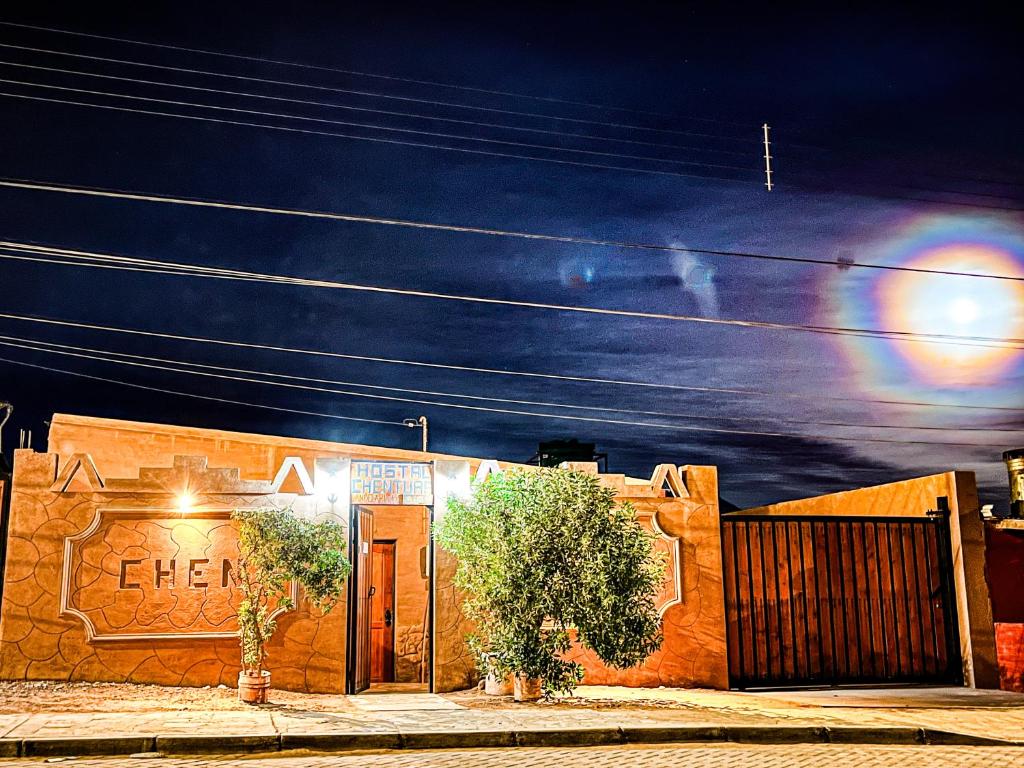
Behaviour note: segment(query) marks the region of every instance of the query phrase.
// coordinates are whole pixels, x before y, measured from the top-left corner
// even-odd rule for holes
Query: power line
[[[753,320],[712,318],[707,317],[569,305],[444,293],[412,289],[397,288],[285,276],[154,260],[85,252],[73,252],[0,242],[0,246],[16,251],[20,247],[32,254],[55,253],[63,258],[55,259],[37,255],[15,255],[0,251],[0,258],[30,261],[70,266],[114,269],[172,275],[271,283],[326,289],[335,289],[396,295],[425,299],[494,305],[543,310],[673,322],[680,322],[771,330],[887,339],[908,342],[1004,348],[1024,348],[1024,339],[942,334],[928,334],[897,330],[791,324]]]
[[[342,420],[396,426],[405,426],[403,422],[344,416],[333,414],[274,406],[270,405],[204,395],[126,382],[119,380],[56,368],[0,357],[0,362],[56,373],[154,392],[194,398],[226,404],[245,406],[295,414],[321,417]]]
[[[94,187],[73,186],[29,180],[0,177],[0,187],[155,203],[169,204],[277,215],[282,215],[428,230],[617,249],[667,253],[687,253],[723,257],[821,265],[833,268],[855,268],[958,277],[1024,282],[1024,275],[1010,275],[855,262],[850,264],[832,260],[783,255],[776,255],[717,249],[687,247],[636,241],[624,241],[440,223],[334,212],[275,207],[192,198],[187,198]]]
[[[319,86],[311,84],[251,77],[162,65],[54,50],[0,43],[0,47],[59,56],[63,56],[132,66],[147,67],[208,76],[230,78],[303,88],[308,88],[346,93],[354,95],[419,102],[441,106],[503,113],[534,118],[584,123],[609,127],[677,134],[718,140],[747,141],[739,137],[734,137],[657,128],[618,123],[613,123],[501,109],[407,97],[364,91]],[[871,197],[950,205],[995,210],[1024,211],[1022,208],[975,203],[957,202],[945,200],[876,193],[848,193]],[[792,142],[786,142],[787,148],[800,148],[828,152],[832,151],[829,147]],[[961,192],[923,188],[923,191],[934,193],[989,196],[998,197],[983,193]],[[96,36],[100,39],[108,39],[158,47],[177,47]],[[315,65],[304,65],[296,63],[282,62],[266,59],[267,62],[317,69]],[[220,55],[231,58],[236,55],[193,49],[211,55]],[[40,27],[38,29],[69,34],[77,33]],[[259,57],[249,57],[237,56],[237,58],[260,61]],[[695,151],[724,151],[711,149],[707,150],[687,147]],[[998,184],[1013,184],[1014,182],[991,181]],[[461,87],[448,84],[438,84],[447,87]],[[367,73],[351,73],[367,76],[374,76]],[[403,79],[378,76],[386,79]],[[180,47],[180,50],[194,50]],[[734,153],[742,156],[746,153]],[[25,28],[33,28],[27,24]],[[518,94],[526,98],[532,97]]]
[[[749,173],[758,170],[745,166],[684,160],[540,144],[374,124],[239,108],[213,104],[190,102],[0,78],[0,82],[32,88],[40,88],[96,96],[242,114],[362,128],[369,130],[418,135],[547,151],[624,159]],[[218,122],[226,124],[274,130],[290,130],[279,126],[257,123],[220,120],[176,113],[145,110],[82,102],[3,93],[4,96],[77,106],[120,111],[139,114]],[[832,189],[839,193],[870,197],[995,210],[1022,212],[1024,207],[921,197],[877,191],[865,191],[862,183],[859,189]],[[15,63],[11,65],[142,83],[151,83],[159,86],[271,99],[278,98],[176,84],[100,75]],[[898,188],[930,194],[1012,200],[1012,195],[933,188],[897,183]],[[644,173],[665,173],[659,171],[629,166],[582,164],[582,166]],[[748,183],[745,179],[698,174],[669,174],[692,178]],[[384,141],[355,135],[306,130],[310,134],[368,141]],[[464,151],[451,147],[424,143],[392,142],[409,146],[454,151]],[[822,179],[821,173],[795,171],[788,174],[798,179]],[[530,155],[498,154],[517,159],[558,162]],[[287,99],[277,99],[352,109],[360,108]],[[555,131],[542,131],[564,137],[574,135]],[[647,142],[632,142],[657,146],[674,146]],[[458,123],[481,124],[475,121],[453,120]],[[396,114],[385,111],[364,109],[363,111]],[[728,152],[733,155],[746,156],[745,152]],[[694,147],[696,151],[717,152]]]
[[[737,137],[725,137],[714,134],[663,128],[654,128],[630,124],[551,115],[429,99],[297,82],[219,72],[68,52],[64,51],[4,43],[0,43],[0,48],[4,48],[109,63],[205,76],[338,93],[452,108],[503,114],[523,117],[621,129],[747,143],[755,143],[754,139],[749,140]]]
[[[806,395],[735,388],[672,384],[572,375],[496,369],[334,352],[184,335],[124,328],[74,321],[69,321],[0,312],[1,319],[91,331],[97,331],[182,342],[208,344],[235,348],[369,362],[513,377],[523,377],[570,382],[628,386],[675,391],[686,391],[733,395],[806,400]],[[848,403],[853,402],[916,407],[928,407],[1024,413],[1024,408],[998,406],[831,396],[817,393],[815,399]]]
[[[659,416],[706,421],[767,421],[773,423],[864,429],[886,429],[996,433],[1022,433],[1024,428],[898,425],[806,420],[781,418],[743,417],[670,412],[533,400],[474,395],[464,393],[388,386],[349,381],[283,374],[274,372],[207,364],[57,343],[22,337],[0,335],[0,343],[13,342],[15,346],[30,344],[42,351],[52,348],[56,354],[60,350],[103,356],[102,360],[112,357],[237,374],[316,384],[324,384],[437,397],[444,397],[538,407],[626,414],[637,416]]]
[[[0,83],[47,89],[86,95],[99,96],[175,106],[205,109],[241,114],[361,128],[373,130],[476,142],[539,150],[638,160],[649,162],[748,172],[757,171],[749,167],[661,158],[595,150],[589,150],[465,135],[331,119],[300,115],[262,111],[216,105],[77,88],[50,84],[0,78]],[[270,125],[261,127],[274,128]]]
[[[604,109],[679,120],[680,116],[667,113],[522,93],[482,88],[444,82],[418,79],[289,61],[174,45],[156,43],[47,27],[0,21],[0,25],[66,35],[189,53],[195,53],[237,60],[256,62],[316,71],[320,71],[420,85],[453,89],[463,91],[599,109]],[[743,127],[750,127],[744,123],[704,117],[686,116],[681,119]]]
[[[219,118],[99,104],[5,92],[0,92],[0,96],[11,98],[151,116],[167,117],[241,127],[259,128],[299,134],[348,139],[409,147],[434,149],[465,154],[527,160],[569,166],[696,179],[722,181],[741,184],[754,183],[732,178],[664,170],[640,168],[526,155],[402,140],[283,126]]]
[[[255,93],[246,91],[237,91],[100,73],[0,60],[0,65],[12,67],[138,84],[231,96],[305,105],[375,114],[488,128],[517,132],[536,133],[566,138],[613,143],[622,143],[668,149],[746,157],[752,156],[749,152],[656,142],[614,137],[575,133],[541,128],[520,126],[392,110],[386,110],[339,103]]]
[[[991,448],[991,444],[937,441],[819,435],[808,435],[792,433],[719,428],[645,421],[635,421],[574,415],[545,413],[540,412],[420,399],[325,388],[256,378],[177,368],[169,366],[75,353],[1,341],[0,346],[4,346],[149,369],[208,377],[245,383],[251,383],[391,402],[398,402],[479,412],[601,424],[651,428],[717,434],[828,441],[878,443],[908,445],[936,445]]]

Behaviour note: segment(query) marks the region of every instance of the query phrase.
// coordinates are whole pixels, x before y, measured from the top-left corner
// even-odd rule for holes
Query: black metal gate
[[[962,674],[952,575],[948,512],[921,517],[742,515],[722,518],[723,556],[730,684],[733,688],[902,683],[960,684]]]

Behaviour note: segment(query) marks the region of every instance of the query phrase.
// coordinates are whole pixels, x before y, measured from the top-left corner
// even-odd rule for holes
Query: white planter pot
[[[501,696],[509,696],[513,695],[514,688],[513,677],[507,674],[504,678],[499,678],[492,672],[486,675],[484,691],[486,695]]]

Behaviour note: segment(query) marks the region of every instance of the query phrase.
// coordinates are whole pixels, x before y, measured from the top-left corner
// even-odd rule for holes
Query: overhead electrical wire
[[[146,47],[167,50],[282,66],[397,82],[458,90],[462,91],[598,109],[603,109],[671,119],[681,119],[742,127],[749,127],[744,122],[692,116],[682,116],[661,112],[516,92],[490,89],[446,82],[434,81],[325,66],[320,65],[182,46],[157,43],[48,27],[0,21],[0,26],[4,26]]]
[[[32,180],[0,177],[0,187],[142,202],[167,204],[275,215],[282,215],[467,234],[627,250],[669,253],[688,253],[722,257],[809,264],[848,269],[868,269],[944,276],[1024,282],[1024,274],[1016,275],[972,272],[863,262],[844,263],[837,260],[680,246],[638,241],[625,241],[462,225],[325,211],[278,207],[154,194],[96,187],[76,186]]]
[[[600,170],[613,171],[760,186],[761,182],[731,177],[600,163],[454,146],[295,127],[138,108],[29,95],[0,91],[0,97],[157,117],[164,117],[239,127],[255,128],[304,135],[345,139],[482,156],[497,157]],[[1022,207],[918,197],[888,193],[859,192],[841,189],[834,189],[841,194],[1002,211],[1024,212]],[[111,94],[119,98],[149,101],[234,112],[270,115],[275,114],[241,109]],[[745,171],[749,169],[730,166],[675,160],[651,160],[655,162],[668,162],[708,168],[728,168]],[[507,144],[524,147],[539,147],[525,143],[482,138],[452,137],[457,140]],[[611,156],[626,156],[597,151],[547,147],[544,151],[571,152]],[[382,130],[441,136],[445,134],[398,128],[366,126],[370,130]],[[38,87],[97,94],[103,93],[55,86],[43,85]],[[326,122],[341,122],[318,118],[291,116],[292,119]],[[4,82],[20,84],[20,81],[0,80]],[[959,194],[942,191],[938,194]]]
[[[487,368],[327,351],[212,338],[143,330],[9,313],[0,313],[0,319],[90,331],[96,331],[181,342],[207,344],[234,348],[368,362],[514,377],[522,377],[569,382],[627,386],[675,391],[684,391],[745,396],[806,400],[806,395],[791,393],[779,393],[760,390],[647,382],[632,380]],[[1024,408],[993,405],[984,405],[832,396],[825,394],[815,394],[815,400],[847,403],[856,402],[899,406],[981,410],[1016,413],[1024,413]]]
[[[259,79],[236,75],[198,70],[191,70],[128,60],[110,59],[102,57],[81,54],[0,43],[0,47],[63,56],[82,58],[120,64],[168,69],[212,76],[229,77],[244,79]],[[906,196],[879,192],[861,192],[842,190],[835,190],[843,193],[854,194],[891,199],[969,207],[998,210],[1015,211],[1024,211],[1024,208],[988,204]],[[1002,198],[1013,197],[988,193],[942,189],[937,189],[926,187],[913,187],[919,191],[934,194],[957,195],[980,197]],[[665,132],[672,132],[713,139],[731,139],[735,141],[744,140],[739,137],[724,137],[713,134],[704,134],[689,132],[670,131],[666,129],[656,129],[620,124],[605,124],[617,127],[638,130],[659,130]],[[786,147],[810,149],[824,151],[830,151],[828,147],[787,142]],[[273,83],[302,87],[326,89],[325,87],[285,81],[268,81]],[[570,120],[574,119],[554,116],[512,112],[512,114],[540,117],[545,117],[549,119]],[[351,92],[357,95],[369,95],[384,98],[392,98],[388,95],[363,92]],[[462,107],[472,109],[479,108],[468,105],[457,105],[442,101],[442,105]],[[686,147],[695,151],[723,151],[711,149]],[[191,86],[181,86],[176,84],[162,83],[167,87],[197,87]],[[77,73],[88,76],[106,77],[103,75],[93,75],[93,73]],[[745,157],[747,153],[733,152]],[[257,98],[267,98],[256,95],[248,94]],[[25,65],[13,64],[13,66],[33,66]],[[131,80],[131,78],[114,78]],[[394,96],[394,98],[410,98]]]
[[[198,92],[344,110],[358,112],[503,130],[507,131],[533,133],[555,136],[562,138],[638,145],[658,148],[745,157],[752,157],[751,152],[692,146],[588,134],[573,133],[562,131],[440,116],[420,113],[389,110],[308,99],[302,99],[243,91],[238,91],[137,78],[0,60],[0,65],[26,69],[160,87],[186,90]]]
[[[1024,348],[1024,339],[923,333],[896,330],[795,324],[743,319],[731,319],[529,301],[476,296],[277,275],[189,264],[59,249],[41,249],[37,246],[21,246],[0,240],[0,249],[15,250],[16,254],[0,251],[0,258],[39,262],[67,266],[114,269],[171,275],[258,282],[396,295],[416,298],[504,306],[551,311],[588,314],[651,320],[810,333],[887,339],[904,342],[1004,348]]]
[[[451,108],[511,115],[520,117],[606,127],[624,130],[649,132],[744,143],[754,147],[760,146],[757,132],[752,129],[751,138],[729,137],[714,134],[663,128],[656,128],[630,124],[536,113],[391,94],[292,81],[285,81],[268,78],[227,73],[129,60],[5,43],[0,43],[1,48],[129,66],[140,67],[200,76],[213,77],[320,91],[337,93]]]
[[[349,139],[374,143],[440,150],[465,154],[527,160],[552,164],[653,175],[720,181],[741,184],[752,184],[757,183],[733,178],[666,170],[613,165],[495,151],[443,145],[388,138],[363,136],[351,134],[220,118],[85,102],[6,92],[0,92],[3,97],[151,116],[166,117],[240,127],[258,128],[297,134]]]
[[[143,390],[172,395],[200,399],[225,404],[245,406],[295,414],[358,422],[395,426],[406,426],[404,422],[345,416],[321,412],[304,410],[205,395],[146,385],[41,365],[4,357],[0,357],[0,362],[107,383]]]
[[[224,374],[128,360],[50,349],[0,340],[3,346],[147,369],[186,374],[245,383],[250,383],[390,402],[397,402],[470,411],[579,422],[717,434],[828,441],[909,445],[940,445],[962,447],[990,448],[992,443],[971,443],[955,441],[914,440],[790,433],[769,431],[719,428],[661,422],[641,421],[550,413],[412,398],[336,389],[269,380],[253,377]]]
[[[726,421],[761,422],[860,429],[912,430],[996,433],[1024,433],[1024,426],[1018,428],[921,425],[870,424],[833,421],[807,420],[774,417],[710,415],[579,404],[475,395],[458,392],[419,389],[295,375],[218,365],[214,365],[65,344],[24,337],[0,335],[0,343],[30,344],[41,349],[50,349],[120,358],[228,373],[288,380],[319,385],[323,384],[437,397],[445,397],[517,405],[584,411],[627,414],[637,416],[660,416],[701,421]]]
[[[294,87],[334,90],[356,95],[424,102],[441,106],[502,112],[514,115],[556,120],[584,122],[611,127],[682,134],[712,139],[740,141],[747,141],[740,137],[724,137],[719,135],[661,129],[626,124],[584,120],[536,113],[529,113],[448,102],[443,102],[362,91],[354,91],[289,81],[280,81],[215,72],[162,65],[81,54],[71,52],[0,43],[0,47],[52,55],[72,57],[132,66],[148,67],[209,76],[250,80]],[[24,28],[87,37],[92,37],[160,48],[166,48],[187,51],[193,50],[207,54],[254,61],[261,61],[310,69],[331,69],[291,62],[278,61],[198,49],[192,49],[176,46],[168,46],[105,36],[94,35],[50,28],[19,25]],[[1024,208],[906,196],[875,192],[848,192],[844,190],[837,190],[839,192],[891,199],[1008,211],[1024,211]],[[987,193],[936,189],[921,187],[920,191],[936,194],[944,194],[989,197],[1006,197]],[[786,147],[809,149],[820,151],[832,151],[828,147],[791,142],[787,142]],[[462,88],[458,85],[434,83],[445,87]],[[371,76],[367,73],[360,73],[352,71],[348,74]],[[379,76],[385,79],[404,80],[387,76]],[[696,151],[720,151],[691,148]],[[992,181],[998,184],[1014,182]],[[532,98],[523,94],[516,95],[526,98]],[[169,87],[179,87],[172,84],[165,84]],[[473,89],[468,90],[481,90],[487,93],[486,89]],[[417,82],[411,79],[405,79],[411,82]],[[735,153],[743,156],[747,153]]]
[[[520,148],[618,158],[631,160],[746,172],[758,172],[754,167],[698,162],[594,150],[581,149],[440,132],[339,120],[287,113],[281,113],[175,100],[69,87],[51,84],[0,78],[1,83],[87,95],[121,99],[181,107],[204,109],[240,114],[360,128],[371,130],[483,143]],[[622,167],[617,170],[643,170]],[[278,126],[266,125],[258,127],[273,128]],[[159,113],[179,117],[183,115]],[[339,134],[346,138],[360,138]],[[97,107],[102,105],[88,104]]]

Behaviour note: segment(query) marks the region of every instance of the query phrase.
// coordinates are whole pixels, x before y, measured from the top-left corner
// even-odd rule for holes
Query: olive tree
[[[653,535],[642,529],[630,504],[616,504],[613,490],[601,486],[595,475],[559,469],[515,470],[494,474],[474,486],[470,500],[449,499],[448,512],[434,529],[435,541],[458,559],[455,584],[466,594],[465,611],[478,630],[467,640],[490,672],[519,674],[541,679],[546,693],[571,691],[583,678],[582,666],[565,658],[574,638],[611,667],[624,668],[639,664],[662,644],[660,618],[654,602],[664,574],[664,559],[653,545]]]
[[[341,598],[351,566],[345,555],[345,528],[335,521],[311,522],[296,516],[291,509],[257,508],[233,511],[232,517],[239,525],[239,563],[235,580],[242,594],[237,616],[243,669],[258,674],[266,665],[267,645],[276,629],[276,622],[272,617],[277,610],[294,608],[286,590],[290,581],[298,582],[310,602],[326,614]]]

